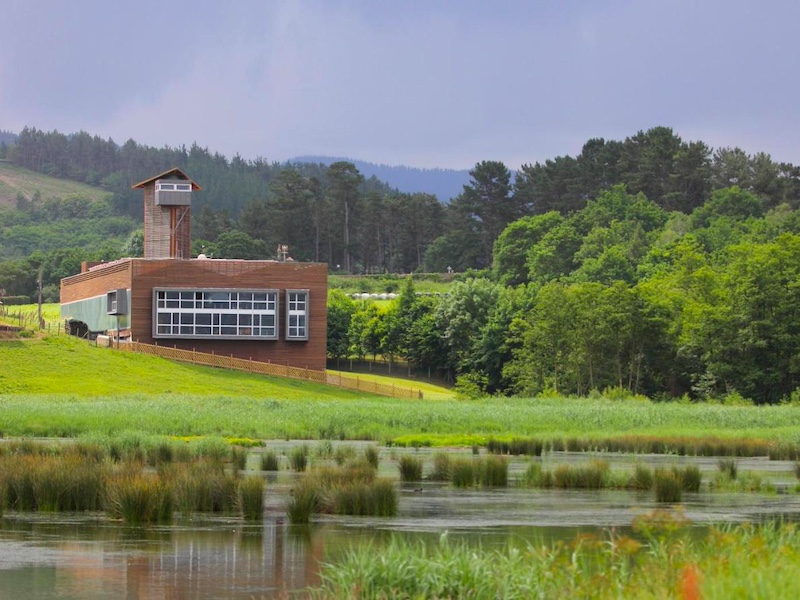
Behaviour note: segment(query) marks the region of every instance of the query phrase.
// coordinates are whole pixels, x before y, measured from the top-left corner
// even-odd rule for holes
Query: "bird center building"
[[[122,332],[138,342],[166,345],[316,370],[324,370],[326,357],[327,287],[327,264],[285,261],[190,258],[191,228],[191,194],[201,188],[179,169],[173,169],[133,186],[144,191],[144,258],[126,258],[108,263],[82,265],[82,273],[61,280],[61,315],[69,324],[71,330],[91,335],[111,331]]]

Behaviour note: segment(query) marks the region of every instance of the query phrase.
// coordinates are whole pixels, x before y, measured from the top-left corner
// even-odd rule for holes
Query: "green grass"
[[[427,545],[396,536],[380,546],[363,545],[348,552],[340,562],[323,565],[322,586],[311,592],[314,598],[563,598],[714,598],[791,598],[800,596],[800,529],[791,524],[737,525],[714,527],[705,535],[699,535],[670,517],[654,516],[650,523],[635,527],[638,539],[610,531],[598,536],[582,534],[571,541],[547,544],[511,545],[500,549],[450,542],[445,534],[438,545]]]
[[[95,201],[108,198],[112,195],[105,190],[69,180],[55,178],[6,163],[0,163],[0,206],[16,207],[17,194],[21,194],[30,200],[38,190],[43,200],[54,198],[60,199],[73,195],[83,196]]]
[[[453,393],[450,389],[429,382],[393,376],[375,375],[376,374],[345,371],[340,371],[328,369],[329,373],[350,378],[356,378],[366,381],[375,381],[387,385],[394,385],[398,387],[406,387],[424,391],[423,392],[425,399],[451,399],[455,397]],[[403,368],[399,366],[399,370],[402,372]]]
[[[541,398],[491,398],[467,402],[426,397],[423,402],[370,396],[329,386],[175,363],[164,359],[101,348],[64,336],[0,342],[0,434],[16,436],[76,436],[94,433],[108,435],[126,431],[175,436],[208,435],[262,439],[330,439],[333,431],[337,438],[371,440],[409,446],[460,446],[485,445],[489,439],[537,438],[544,441],[562,439],[604,439],[637,436],[760,440],[800,443],[800,406],[735,406],[614,401],[599,399]]]

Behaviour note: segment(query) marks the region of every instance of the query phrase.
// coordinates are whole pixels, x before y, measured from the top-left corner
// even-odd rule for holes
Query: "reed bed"
[[[609,532],[598,536],[582,534],[569,542],[546,544],[512,545],[499,549],[450,542],[445,533],[438,544],[428,545],[394,535],[387,544],[360,546],[347,552],[342,561],[323,566],[321,587],[308,591],[315,598],[645,598],[800,598],[800,529],[791,524],[768,523],[760,526],[742,524],[715,526],[703,537],[691,532],[688,522],[663,512],[636,520],[636,538]]]
[[[548,439],[532,438],[513,438],[509,440],[488,439],[486,443],[487,451],[496,454],[539,456],[544,452],[564,451],[575,452],[614,452],[640,454],[671,454],[683,456],[730,457],[749,457],[764,456],[776,460],[793,460],[800,456],[800,445],[793,443],[781,443],[774,441],[751,439],[730,439],[714,437],[630,436],[604,438],[576,437],[560,437]]]
[[[460,457],[454,458],[450,461],[450,478],[454,487],[462,488],[480,485],[484,487],[506,487],[508,483],[508,461],[501,457],[489,455],[484,457],[478,457],[464,458]]]
[[[190,462],[174,462],[175,454],[167,461],[164,447],[123,442],[115,446],[86,441],[72,444],[14,443],[4,444],[0,456],[0,484],[2,507],[19,511],[62,512],[83,511],[105,511],[110,515],[132,524],[160,522],[170,519],[175,510],[188,514],[195,512],[234,512],[238,506],[239,470],[231,463],[218,460],[222,454],[217,450],[192,454]],[[155,470],[149,466],[151,450],[162,453]],[[117,450],[127,448],[121,455]],[[226,456],[230,456],[226,445]]]
[[[321,513],[366,516],[395,516],[397,511],[398,499],[394,484],[389,480],[377,477],[375,470],[368,461],[364,460],[341,467],[337,466],[323,466],[310,469],[294,488],[286,507],[287,515],[291,522],[297,524],[308,523],[314,513]]]

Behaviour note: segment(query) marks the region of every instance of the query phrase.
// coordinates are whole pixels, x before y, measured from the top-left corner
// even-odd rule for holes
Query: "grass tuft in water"
[[[306,470],[308,463],[309,449],[307,445],[294,447],[289,456],[291,467],[294,471],[301,472]]]
[[[408,455],[402,455],[399,459],[398,464],[401,482],[417,482],[422,480],[423,466],[423,460],[419,457]]]
[[[106,511],[111,515],[117,518],[121,518],[126,524],[135,525],[150,523],[165,523],[171,520],[174,508],[172,494],[170,487],[156,475],[137,473],[124,473],[111,478],[108,483],[106,503]]]
[[[654,484],[656,499],[657,502],[668,503],[681,503],[683,490],[682,479],[676,468],[670,469],[656,468],[654,475]]]
[[[279,459],[276,451],[269,450],[260,455],[260,467],[262,471],[279,471]]]
[[[238,485],[237,501],[240,512],[245,519],[249,521],[259,521],[263,519],[264,505],[264,495],[265,483],[263,477],[256,475],[251,475],[241,480]]]

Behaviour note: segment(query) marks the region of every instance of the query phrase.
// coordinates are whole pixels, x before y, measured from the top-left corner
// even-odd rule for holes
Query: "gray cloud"
[[[299,154],[329,154],[419,166],[468,167],[482,159],[501,159],[512,167],[566,153],[575,154],[589,137],[621,138],[658,124],[671,126],[686,139],[701,139],[715,146],[738,145],[751,152],[768,151],[777,159],[800,163],[795,141],[800,129],[793,103],[799,89],[792,70],[799,58],[793,31],[800,9],[794,2],[605,2],[538,3],[432,2],[387,3],[362,0],[327,2],[239,2],[226,4],[195,2],[134,3],[123,7],[97,1],[13,1],[4,10],[0,47],[0,127],[18,129],[25,125],[68,131],[82,129],[121,141],[131,138],[156,146],[196,142],[229,155],[283,159]]]

